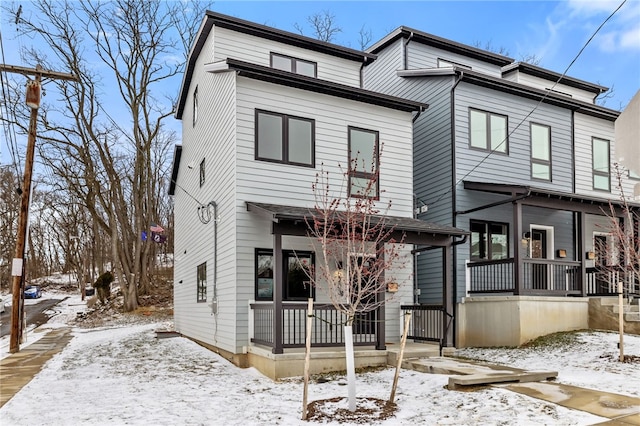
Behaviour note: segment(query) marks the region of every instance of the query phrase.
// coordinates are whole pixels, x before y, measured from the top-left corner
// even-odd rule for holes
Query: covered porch
[[[596,247],[596,234],[603,236],[607,235],[607,230],[602,224],[598,227],[590,223],[596,220],[605,221],[612,210],[624,226],[630,226],[629,221],[625,222],[623,212],[619,202],[522,186],[464,181],[465,190],[485,192],[505,196],[503,200],[483,205],[456,213],[465,215],[494,207],[511,205],[511,217],[509,243],[512,247],[509,257],[498,259],[466,261],[466,296],[484,295],[547,296],[580,296],[605,295],[617,293],[616,283],[623,282],[628,293],[635,294],[640,293],[639,277],[628,271],[622,259],[619,264],[603,265],[602,256],[614,257],[611,253],[604,253]],[[523,210],[531,207],[571,213],[573,227],[570,231],[570,250],[554,248],[552,240],[548,251],[542,244],[537,246],[537,251],[531,248],[532,232],[523,226]],[[638,223],[631,223],[635,233],[639,232]],[[632,205],[633,212],[640,210],[640,206]],[[539,223],[545,223],[545,217],[539,217]]]
[[[266,350],[275,355],[295,353],[305,346],[306,333],[307,303],[283,301],[284,276],[281,269],[276,266],[282,264],[282,236],[295,236],[306,237],[308,233],[307,222],[313,218],[312,208],[307,208],[259,203],[247,202],[247,210],[268,219],[271,224],[275,270],[274,275],[273,301],[259,301],[250,304],[249,335],[252,346],[248,349],[249,353],[264,354]],[[467,232],[456,228],[434,224],[411,218],[388,216],[379,217],[392,232],[389,238],[404,244],[427,246],[443,252],[443,265],[445,281],[444,294],[445,306],[439,310],[440,315],[453,314],[454,308],[452,272],[453,268],[452,245],[457,239],[464,238]],[[346,318],[330,304],[314,304],[312,328],[312,348],[317,351],[321,348],[338,348],[344,345],[343,326]],[[378,351],[385,351],[388,345],[398,342],[387,342],[385,328],[385,305],[381,304],[376,310],[360,314],[353,326],[354,334],[354,343],[359,351],[373,350]],[[447,330],[443,325],[440,330],[441,338],[450,345],[453,343],[453,330]],[[382,301],[386,296],[385,291],[375,295],[376,299]],[[403,315],[399,309],[398,316]]]

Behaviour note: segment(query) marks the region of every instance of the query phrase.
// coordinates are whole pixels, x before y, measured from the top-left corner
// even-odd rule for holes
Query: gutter
[[[513,196],[505,200],[495,202],[487,204],[482,206],[467,210],[459,211],[454,211],[454,216],[466,214],[471,213],[493,207],[505,204],[511,203],[530,197],[531,193],[531,190],[528,190],[526,194],[522,194],[517,196]]]

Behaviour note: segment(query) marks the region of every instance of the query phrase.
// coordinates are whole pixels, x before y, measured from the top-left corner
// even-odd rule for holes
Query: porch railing
[[[534,259],[528,258],[522,260],[523,274],[523,281],[521,290],[522,294],[556,294],[560,295],[575,294],[580,294],[582,279],[580,270],[581,262],[544,259]],[[514,277],[514,258],[507,259],[471,262],[467,264],[469,275],[469,292],[474,294],[483,293],[516,293],[516,281]]]
[[[452,316],[447,313],[443,305],[402,305],[401,309],[403,313],[412,312],[407,338],[417,341],[428,341],[439,342],[441,349],[446,335],[446,331],[451,324]]]
[[[344,345],[344,334],[343,327],[346,321],[346,316],[329,304],[315,304],[313,310],[313,317],[311,337],[311,347],[328,347]],[[305,347],[306,333],[307,303],[290,303],[284,302],[280,314],[282,318],[282,348]],[[275,346],[273,325],[275,312],[273,303],[268,302],[251,304],[250,307],[253,312],[253,333],[252,342],[271,347]],[[375,327],[376,312],[372,311],[357,315],[353,325],[353,335],[354,345],[376,345]]]
[[[617,283],[624,280],[624,290],[625,294],[640,294],[640,276],[628,273],[626,279],[622,272],[609,269],[603,269],[592,267],[586,269],[586,274],[585,283],[588,295],[599,296],[617,294]]]

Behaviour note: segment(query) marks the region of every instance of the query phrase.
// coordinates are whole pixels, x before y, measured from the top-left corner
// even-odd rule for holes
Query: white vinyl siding
[[[236,32],[225,28],[214,27],[216,43],[213,62],[221,61],[227,58],[232,58],[267,67],[271,67],[271,52],[317,63],[317,78],[355,87],[360,87],[360,68],[362,63],[358,61],[353,61],[306,49],[253,36],[248,34]]]
[[[550,92],[559,95],[562,93],[571,95],[571,99],[592,103],[596,94],[588,91],[559,83],[554,86],[555,81],[545,79],[527,74],[520,71],[513,71],[505,74],[504,79],[510,81],[522,84],[542,90],[547,90],[551,89],[556,92]]]
[[[412,148],[411,114],[380,107],[244,78],[238,78],[238,198],[249,201],[271,203],[307,207],[314,205],[314,198],[311,187],[321,166],[330,173],[332,191],[338,191],[342,186],[343,174],[339,165],[345,166],[348,159],[348,126],[379,131],[380,144],[384,144],[380,161],[380,188],[385,191],[381,196],[380,206],[385,205],[389,200],[393,201],[390,214],[407,217],[412,217],[413,193],[411,162]],[[315,168],[303,167],[294,165],[255,161],[254,150],[255,108],[263,110],[295,115],[315,120]]]
[[[589,196],[604,198],[619,199],[619,191],[615,189],[617,185],[615,168],[611,165],[611,186],[612,190],[609,193],[593,189],[593,178],[592,167],[593,163],[592,142],[593,137],[609,141],[610,145],[610,164],[617,163],[619,156],[616,151],[614,122],[607,120],[593,117],[585,114],[575,113],[574,117],[575,125],[575,162],[576,184],[576,193]],[[622,183],[625,194],[633,197],[634,187],[638,180],[629,179],[628,174],[623,173]]]
[[[418,41],[412,40],[408,47],[408,69],[439,68],[438,59],[442,59],[469,67],[476,71],[496,77],[501,77],[501,66],[495,65],[479,60],[445,50],[419,43]]]
[[[205,52],[213,52],[211,36],[203,47],[203,53],[197,60],[191,85],[187,90],[190,95],[182,119],[182,154],[174,200],[175,234],[174,299],[174,318],[176,330],[192,338],[232,351],[236,350],[236,319],[235,274],[236,268],[235,251],[223,248],[235,246],[235,176],[236,172],[235,149],[235,72],[212,74],[203,72],[203,64],[212,61]],[[199,219],[199,206],[194,198],[205,205],[212,201],[216,202],[218,216],[223,226],[218,226],[217,282],[214,284],[214,223],[203,224]],[[207,263],[207,303],[197,303],[197,265]],[[198,85],[198,124],[193,128],[192,93]],[[206,180],[201,188],[198,166],[206,158]],[[218,315],[212,315],[211,302],[215,293],[218,300]],[[196,167],[189,168],[190,163]]]

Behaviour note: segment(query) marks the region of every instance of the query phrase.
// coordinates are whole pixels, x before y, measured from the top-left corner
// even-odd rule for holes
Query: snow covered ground
[[[0,424],[7,425],[298,425],[309,423],[301,420],[303,386],[299,378],[274,382],[253,369],[239,369],[217,355],[184,338],[156,339],[154,330],[166,328],[168,324],[131,324],[95,329],[73,328],[74,338],[62,352],[51,359],[44,369],[12,399],[0,409]],[[502,389],[487,388],[470,392],[450,391],[444,387],[449,377],[404,370],[401,374],[396,399],[398,406],[395,416],[380,423],[384,425],[591,425],[607,420],[584,412],[568,409]],[[618,335],[611,333],[585,332],[576,334],[575,341],[541,348],[513,349],[468,349],[460,352],[464,356],[483,359],[518,367],[559,371],[558,382],[640,397],[639,363],[618,363],[616,346]],[[357,392],[360,397],[388,399],[394,372],[392,368],[358,375]],[[346,380],[341,375],[330,375],[327,382],[311,382],[308,401],[347,396]],[[29,334],[27,344],[36,340],[42,328],[64,326],[83,305],[78,296],[72,296],[56,308],[57,313],[47,325]],[[640,355],[640,336],[629,336],[624,337],[627,354]],[[0,343],[5,354],[6,337]]]

